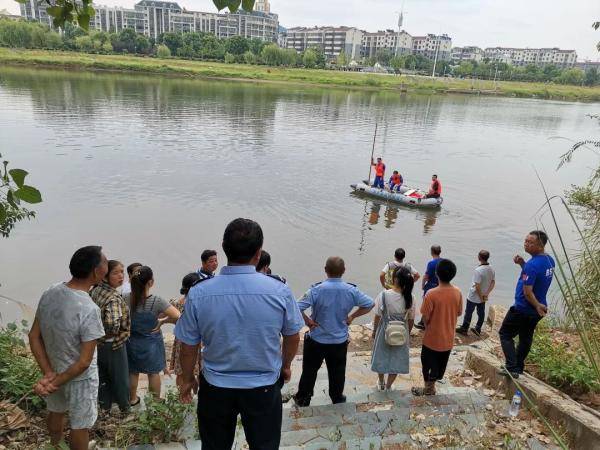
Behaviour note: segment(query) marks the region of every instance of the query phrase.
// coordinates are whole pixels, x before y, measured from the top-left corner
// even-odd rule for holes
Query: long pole
[[[372,165],[374,154],[376,138],[378,126],[378,123],[376,122],[375,130],[373,140],[371,157],[370,164],[368,179],[367,178],[368,184],[370,184],[372,169]]]

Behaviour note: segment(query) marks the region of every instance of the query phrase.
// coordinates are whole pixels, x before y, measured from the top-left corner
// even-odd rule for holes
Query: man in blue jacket
[[[305,336],[304,342],[302,374],[300,379],[298,391],[294,397],[297,406],[309,406],[313,393],[318,371],[324,359],[327,367],[329,383],[329,395],[333,403],[343,403],[346,399],[343,393],[345,382],[345,375],[347,351],[349,337],[348,326],[358,317],[368,313],[374,306],[373,300],[353,285],[342,280],[346,265],[341,257],[331,257],[326,260],[325,271],[328,278],[324,281],[313,285],[299,301],[299,306],[303,314],[304,320],[310,330]],[[303,312],[311,308],[310,318]]]

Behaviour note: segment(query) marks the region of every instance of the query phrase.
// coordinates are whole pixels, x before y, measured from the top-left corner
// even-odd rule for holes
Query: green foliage
[[[140,412],[132,426],[132,430],[136,435],[136,442],[143,444],[176,442],[181,439],[181,435],[185,422],[186,416],[192,412],[193,408],[191,404],[184,404],[180,402],[177,390],[168,390],[164,400],[156,399],[151,395],[145,397],[146,410]]]
[[[283,49],[279,47],[275,44],[269,44],[264,47],[261,53],[261,58],[264,63],[268,65],[275,66],[295,66],[298,60],[298,55],[295,50],[291,49]],[[317,58],[318,61],[318,55]]]
[[[152,47],[147,37],[143,35],[139,34],[136,37],[134,42],[135,42],[134,46],[135,53],[142,54],[147,54],[151,52]]]
[[[165,45],[164,44],[160,44],[157,48],[157,52],[156,53],[158,58],[167,58],[171,57],[171,52],[169,48]]]
[[[392,67],[393,68],[395,72],[399,73],[404,66],[405,59],[400,56],[394,56],[390,61],[390,67]]]
[[[225,40],[225,52],[235,55],[241,55],[250,49],[249,48],[248,40],[242,36],[233,36]]]
[[[53,49],[62,47],[62,40],[59,34],[52,30],[48,27],[39,23],[31,22],[16,21],[5,19],[0,19],[0,46],[19,48],[40,48]]]
[[[573,68],[574,69],[569,69],[564,71],[556,78],[556,82],[562,84],[581,85],[584,80],[584,73],[582,70]]]
[[[40,203],[42,199],[40,192],[35,188],[25,184],[25,179],[28,174],[25,170],[19,169],[8,169],[9,162],[4,160],[0,169],[0,235],[7,238],[17,222],[35,217],[35,212],[29,210],[23,207],[21,202],[32,204]]]
[[[19,407],[33,412],[41,410],[44,405],[43,400],[32,393],[33,386],[41,376],[36,362],[29,352],[24,339],[24,334],[28,323],[24,321],[21,324],[23,329],[19,330],[18,326],[12,322],[4,328],[0,328],[0,400],[5,400],[15,403],[19,402]]]
[[[159,38],[159,43],[166,45],[170,49],[171,53],[176,55],[179,48],[183,47],[183,38],[182,34],[173,32],[168,32],[162,34]]]
[[[598,68],[588,68],[585,72],[584,80],[584,84],[587,86],[593,86],[599,84],[600,84],[600,74],[597,69]]]
[[[388,49],[383,48],[378,50],[375,56],[376,61],[383,66],[389,66],[390,61],[393,56],[392,52]]]
[[[566,389],[572,394],[582,394],[590,392],[596,393],[600,391],[600,383],[593,368],[582,352],[578,349],[574,349],[567,343],[552,338],[552,331],[543,320],[537,328],[534,342],[529,357],[528,362],[536,365],[538,374],[542,379],[559,388]]]
[[[251,51],[246,51],[248,52],[244,53],[243,58],[244,62],[247,64],[255,65],[260,63],[260,57],[256,54]]]
[[[235,63],[236,59],[234,54],[227,52],[224,57],[224,62],[230,64]]]
[[[304,67],[308,68],[312,68],[316,67],[317,57],[316,51],[312,48],[308,48],[304,53],[302,57],[302,60]]]
[[[266,43],[260,39],[254,38],[253,38],[248,41],[248,47],[251,52],[256,55],[260,55]]]
[[[336,59],[336,64],[341,67],[345,67],[348,65],[350,61],[344,50],[342,50],[339,54]]]

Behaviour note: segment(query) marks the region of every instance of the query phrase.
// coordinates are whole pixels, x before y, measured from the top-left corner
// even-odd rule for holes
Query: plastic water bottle
[[[522,399],[522,395],[520,391],[517,390],[514,396],[513,396],[511,404],[509,408],[509,415],[514,418],[517,417],[519,412]]]

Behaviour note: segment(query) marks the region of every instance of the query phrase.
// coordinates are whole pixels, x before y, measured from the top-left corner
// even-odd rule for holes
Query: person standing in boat
[[[375,167],[375,175],[376,175],[373,186],[381,189],[385,189],[384,188],[385,164],[383,162],[381,157],[377,157],[377,162],[371,161],[371,165]]]
[[[432,177],[432,181],[428,192],[425,197],[426,198],[437,198],[441,197],[442,191],[442,187],[441,183],[438,178],[438,176],[434,174]]]
[[[394,191],[395,190],[399,192],[400,189],[403,183],[403,178],[401,174],[396,170],[395,170],[389,180],[389,185],[390,191]]]

